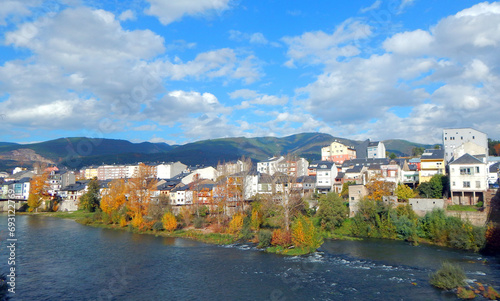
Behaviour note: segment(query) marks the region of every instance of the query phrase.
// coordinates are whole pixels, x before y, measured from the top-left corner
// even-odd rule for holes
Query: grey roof
[[[316,177],[314,176],[301,176],[296,179],[297,183],[315,183],[316,181]]]
[[[61,189],[61,191],[77,191],[84,190],[87,184],[79,182],[81,183],[79,183],[71,184]]]
[[[492,173],[496,173],[500,171],[500,162],[498,162],[494,164],[489,167],[489,172]]]
[[[421,156],[421,160],[444,159],[444,150],[440,149],[428,149],[424,151],[424,152]]]
[[[366,158],[362,159],[358,159],[346,160],[342,165],[343,168],[347,167],[360,165],[363,166],[369,166],[373,164],[384,165],[388,164],[389,160],[386,158]]]
[[[344,178],[345,173],[341,172],[339,172],[336,178],[336,179],[340,179]]]
[[[450,165],[461,164],[482,164],[483,162],[475,157],[467,153],[464,155],[450,163],[449,163]]]
[[[375,142],[369,142],[368,147],[378,146],[379,144],[379,142],[377,141]]]
[[[363,167],[364,166],[354,166],[353,168],[347,169],[345,173],[360,173]]]

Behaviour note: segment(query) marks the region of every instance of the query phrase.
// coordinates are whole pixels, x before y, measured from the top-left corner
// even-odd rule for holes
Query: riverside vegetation
[[[473,226],[470,222],[454,217],[446,216],[443,210],[435,210],[422,217],[418,217],[407,202],[396,206],[387,204],[381,201],[383,196],[395,191],[399,199],[403,200],[423,194],[435,197],[442,196],[447,179],[440,175],[433,177],[429,183],[421,184],[417,190],[413,190],[402,184],[395,188],[393,183],[377,180],[371,181],[367,187],[369,193],[367,197],[359,202],[359,210],[353,218],[348,218],[349,208],[346,198],[350,183],[345,183],[341,193],[316,194],[303,196],[293,190],[263,195],[257,195],[249,205],[241,201],[229,201],[236,199],[242,200],[242,183],[237,183],[234,178],[221,176],[213,192],[217,195],[209,206],[203,205],[199,197],[193,197],[193,204],[174,211],[166,194],[151,198],[156,182],[147,166],[141,165],[135,178],[126,181],[122,179],[112,181],[104,194],[100,195],[96,178],[90,181],[87,193],[81,196],[79,205],[81,210],[90,214],[78,220],[82,223],[112,228],[123,228],[136,232],[182,237],[188,237],[216,243],[231,243],[239,241],[252,241],[268,251],[288,255],[295,255],[313,252],[322,245],[324,238],[343,239],[365,237],[404,240],[416,244],[423,242],[478,252],[486,245],[486,237],[492,237],[490,228]],[[37,202],[29,202],[29,212],[34,211]],[[290,179],[280,179],[281,183],[287,183]],[[193,188],[200,183],[195,178]],[[49,207],[56,210],[57,205]],[[30,197],[37,200],[36,195]]]

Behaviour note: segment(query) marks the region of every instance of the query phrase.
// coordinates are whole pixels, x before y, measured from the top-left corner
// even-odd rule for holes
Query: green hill
[[[310,160],[319,160],[321,156],[321,148],[336,140],[348,145],[357,146],[362,142],[332,136],[328,134],[318,133],[302,133],[281,138],[275,137],[266,137],[246,138],[242,137],[215,139],[199,141],[178,146],[173,146],[163,143],[133,143],[125,140],[86,138],[82,137],[64,138],[43,142],[23,145],[8,143],[0,143],[0,168],[2,161],[9,162],[9,167],[16,163],[9,154],[16,150],[28,149],[32,150],[43,157],[59,164],[64,165],[72,169],[78,169],[84,166],[107,164],[130,164],[138,162],[162,162],[179,161],[189,165],[215,165],[220,162],[237,160],[243,156],[250,158],[254,161],[261,161],[273,156],[291,154],[295,154]],[[401,155],[409,155],[414,147],[431,147],[427,145],[423,145],[402,140],[386,140],[384,143],[388,151]],[[22,161],[25,166],[32,162]]]

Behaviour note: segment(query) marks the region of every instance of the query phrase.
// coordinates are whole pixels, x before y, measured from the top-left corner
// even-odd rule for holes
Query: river
[[[437,269],[444,260],[459,263],[464,269],[468,278],[492,285],[498,289],[500,285],[500,261],[495,258],[467,252],[425,245],[415,247],[403,242],[383,240],[341,241],[326,241],[317,253],[305,256],[287,257],[265,253],[248,244],[224,246],[211,245],[186,239],[156,237],[151,235],[134,234],[124,231],[95,228],[81,225],[71,220],[37,216],[16,216],[16,294],[10,294],[13,300],[456,300],[455,295],[435,289],[428,284],[428,275]],[[6,273],[8,268],[7,229],[7,216],[0,215],[1,231],[0,262],[1,272]]]

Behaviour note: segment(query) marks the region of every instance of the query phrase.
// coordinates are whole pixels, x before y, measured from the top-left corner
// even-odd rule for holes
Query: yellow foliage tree
[[[166,230],[170,232],[176,229],[178,224],[176,218],[171,212],[167,212],[162,218],[162,222],[165,229]]]
[[[125,204],[126,200],[126,187],[125,183],[123,179],[116,179],[118,180],[113,180],[110,184],[109,188],[106,193],[102,196],[100,204],[101,210],[107,214],[111,215],[113,211],[117,211]]]
[[[252,230],[257,231],[259,230],[261,222],[261,217],[258,211],[259,210],[253,209],[252,211],[251,222],[251,226]]]
[[[318,248],[322,243],[322,239],[319,233],[313,224],[310,218],[305,217],[301,215],[295,221],[292,225],[292,242],[295,247],[304,248],[304,247],[309,248]]]
[[[231,234],[237,234],[242,229],[243,225],[243,223],[244,215],[240,214],[235,214],[229,224],[228,232]]]
[[[413,198],[417,196],[417,193],[412,189],[406,185],[399,183],[395,191],[396,196],[397,194],[398,199],[405,200],[405,201],[411,198]]]

